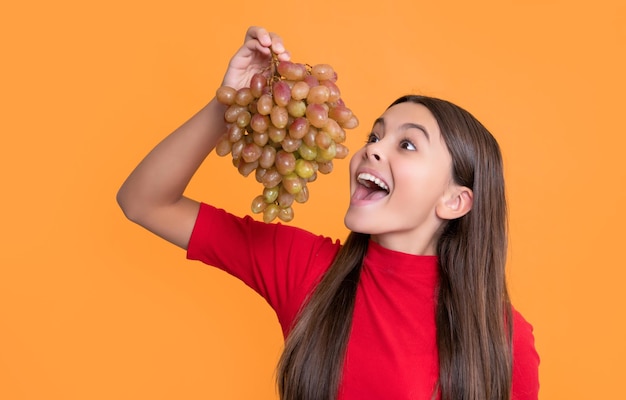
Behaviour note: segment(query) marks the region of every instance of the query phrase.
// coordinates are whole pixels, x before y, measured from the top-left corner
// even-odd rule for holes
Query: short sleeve
[[[241,218],[233,215],[221,209],[202,203],[190,240],[187,251],[187,259],[198,260],[221,269],[238,278],[262,296],[276,312],[285,335],[302,304],[333,260],[340,247],[339,241],[334,242],[329,238],[313,234],[300,228],[279,224],[268,224],[255,220],[248,216]]]
[[[535,343],[532,325],[526,321],[520,313],[514,310],[513,355],[513,371],[512,394],[512,400],[538,400],[539,380],[538,371],[540,359],[535,347]]]

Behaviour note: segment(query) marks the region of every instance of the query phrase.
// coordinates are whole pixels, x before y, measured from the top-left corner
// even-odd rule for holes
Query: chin
[[[356,215],[349,210],[348,210],[344,217],[344,224],[346,228],[353,232],[365,234],[371,234],[375,233],[373,227],[371,227],[372,222],[371,218]]]

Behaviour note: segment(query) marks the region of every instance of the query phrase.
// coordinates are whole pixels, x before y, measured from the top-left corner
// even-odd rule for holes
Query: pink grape
[[[301,139],[308,133],[310,125],[308,119],[301,117],[299,117],[294,119],[294,120],[289,127],[289,136],[295,139]]]
[[[270,94],[263,94],[257,101],[257,110],[259,114],[264,115],[269,115],[271,111],[274,104],[272,97]]]
[[[294,63],[290,61],[280,61],[277,65],[277,70],[280,75],[286,79],[294,81],[299,81],[303,79],[307,73],[306,67],[302,64]]]
[[[272,91],[274,101],[278,106],[282,107],[286,107],[288,103],[291,98],[291,89],[286,82],[281,80],[274,83]]]
[[[304,81],[299,81],[294,84],[294,85],[291,90],[291,97],[296,100],[302,100],[307,98],[310,88],[310,86]]]
[[[267,79],[262,73],[257,73],[251,78],[250,87],[251,94],[256,98],[260,98],[263,93],[263,91],[267,85]]]
[[[247,106],[253,101],[255,97],[252,93],[250,88],[245,87],[238,90],[235,97],[235,102],[240,105],[243,106]]]
[[[263,147],[263,149],[262,153],[259,159],[259,165],[263,168],[269,168],[274,165],[275,161],[276,152],[276,148],[275,148],[271,146],[267,145]]]
[[[309,104],[306,109],[306,116],[310,123],[312,125],[317,128],[321,128],[324,127],[328,119],[328,113],[321,104]]]
[[[288,207],[292,205],[295,199],[294,194],[288,192],[284,186],[285,185],[281,185],[276,200],[277,204],[281,207]]]
[[[236,94],[238,92],[234,88],[226,86],[223,86],[219,87],[216,93],[216,97],[219,102],[226,105],[231,105],[234,103]]]
[[[311,88],[308,94],[306,99],[308,104],[321,104],[325,103],[329,100],[330,94],[330,89],[324,85],[320,85]]]
[[[334,78],[335,73],[333,67],[327,64],[318,64],[313,66],[311,72],[312,76],[316,77],[320,81]]]
[[[288,121],[288,112],[286,108],[277,104],[272,109],[270,113],[270,120],[273,125],[278,128],[286,128]]]
[[[287,175],[294,171],[296,164],[296,158],[293,153],[281,150],[276,153],[275,162],[275,166],[277,171],[282,175]]]

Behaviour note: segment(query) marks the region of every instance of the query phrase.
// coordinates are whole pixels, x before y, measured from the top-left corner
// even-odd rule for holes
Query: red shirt
[[[371,241],[365,258],[357,291],[351,334],[348,345],[339,397],[343,400],[394,399],[430,399],[438,378],[438,358],[436,344],[435,309],[435,295],[438,279],[437,256],[418,256],[389,250]],[[239,278],[265,298],[276,313],[286,337],[301,305],[331,263],[340,247],[340,243],[295,227],[257,222],[249,217],[240,218],[202,203],[188,248],[188,257],[222,269]],[[539,358],[535,350],[532,327],[514,310],[513,365],[513,400],[533,400],[538,398],[538,370]]]

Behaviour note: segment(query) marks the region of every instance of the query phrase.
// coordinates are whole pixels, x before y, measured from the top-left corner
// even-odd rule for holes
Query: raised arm
[[[224,117],[225,107],[213,98],[210,102],[185,123],[160,142],[137,166],[122,185],[117,194],[117,201],[127,218],[186,250],[198,211],[199,203],[182,195],[185,189],[196,171],[215,146],[221,134],[225,132]],[[222,84],[237,88],[248,86],[252,76],[267,66],[271,57],[271,50],[281,59],[286,60],[290,57],[285,50],[280,37],[260,27],[251,27],[247,31],[243,45],[231,59]]]

